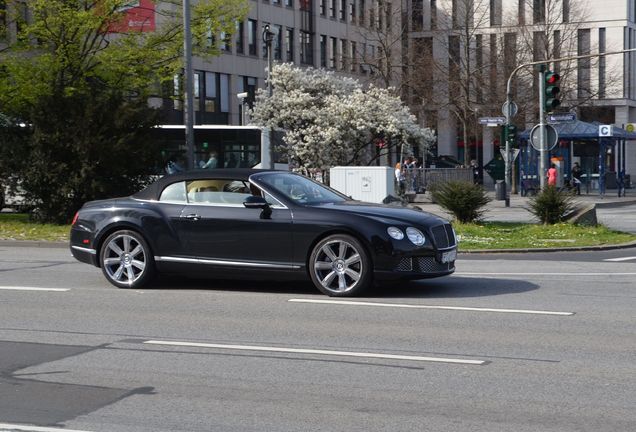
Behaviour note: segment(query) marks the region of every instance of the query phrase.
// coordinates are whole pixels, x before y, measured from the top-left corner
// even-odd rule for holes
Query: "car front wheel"
[[[154,259],[147,243],[141,235],[133,231],[127,230],[121,230],[113,233],[106,238],[101,249],[100,256],[100,263],[102,271],[108,281],[112,284],[120,288],[138,288],[146,284],[151,280],[155,273],[154,264]]]
[[[309,260],[309,272],[314,285],[322,292],[330,296],[354,296],[368,288],[372,279],[372,264],[364,248],[357,239],[348,235],[339,234],[327,237],[321,241],[314,247]]]

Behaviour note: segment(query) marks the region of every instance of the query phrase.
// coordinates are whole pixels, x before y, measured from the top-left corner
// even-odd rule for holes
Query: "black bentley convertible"
[[[269,170],[221,169],[186,172],[163,177],[131,197],[88,202],[77,213],[72,224],[70,247],[75,259],[100,267],[107,280],[119,288],[137,288],[148,284],[160,273],[199,273],[226,278],[256,277],[266,279],[310,278],[318,289],[329,296],[346,296],[359,294],[375,280],[431,278],[450,274],[455,270],[456,238],[452,226],[441,218],[415,209],[358,202],[321,184],[294,173]]]

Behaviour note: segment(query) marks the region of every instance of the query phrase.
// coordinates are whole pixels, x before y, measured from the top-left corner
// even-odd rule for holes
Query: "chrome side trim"
[[[242,267],[268,268],[275,269],[300,269],[301,265],[296,265],[291,263],[287,264],[278,264],[262,262],[238,261],[234,261],[218,259],[189,258],[165,256],[155,256],[154,259],[158,262],[174,262],[198,264],[231,266]]]
[[[73,245],[71,248],[79,251],[89,253],[93,255],[97,254],[95,249],[87,248],[82,247]]]

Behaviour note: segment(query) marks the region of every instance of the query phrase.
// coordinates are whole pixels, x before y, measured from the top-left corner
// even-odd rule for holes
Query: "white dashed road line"
[[[0,286],[0,290],[8,290],[31,291],[40,291],[59,292],[63,292],[70,291],[70,289],[68,288],[57,288],[35,287],[12,286],[11,286]]]
[[[450,358],[398,355],[380,353],[340,351],[312,349],[302,349],[283,347],[262,346],[240,345],[217,344],[171,341],[150,340],[142,342],[145,344],[187,347],[194,347],[231,350],[286,353],[301,354],[309,354],[331,356],[383,359],[390,360],[402,360],[422,362],[434,362],[473,365],[482,365],[488,362],[481,360],[457,359]]]
[[[88,431],[84,431],[67,429],[63,428],[55,428],[34,426],[17,424],[12,424],[0,423],[0,432],[4,431],[8,431],[12,432],[16,431],[33,432],[90,432]]]
[[[633,257],[623,257],[615,258],[605,259],[602,261],[611,262],[620,262],[625,261],[636,260],[636,256],[631,256]]]
[[[409,304],[387,303],[367,302],[355,301],[333,300],[305,299],[289,299],[288,302],[301,303],[330,304],[338,305],[359,306],[382,307],[400,308],[421,309],[447,310],[464,311],[489,312],[527,314],[546,315],[569,316],[574,315],[574,312],[567,312],[549,311],[535,310],[513,309],[484,308],[472,307],[447,306],[431,305],[421,305]]]

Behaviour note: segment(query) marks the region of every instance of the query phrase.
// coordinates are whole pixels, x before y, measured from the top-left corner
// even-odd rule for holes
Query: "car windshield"
[[[347,200],[348,198],[336,191],[303,176],[291,173],[269,173],[259,178],[259,181],[271,187],[290,200],[298,204],[306,204],[310,205],[330,203],[339,203]]]

